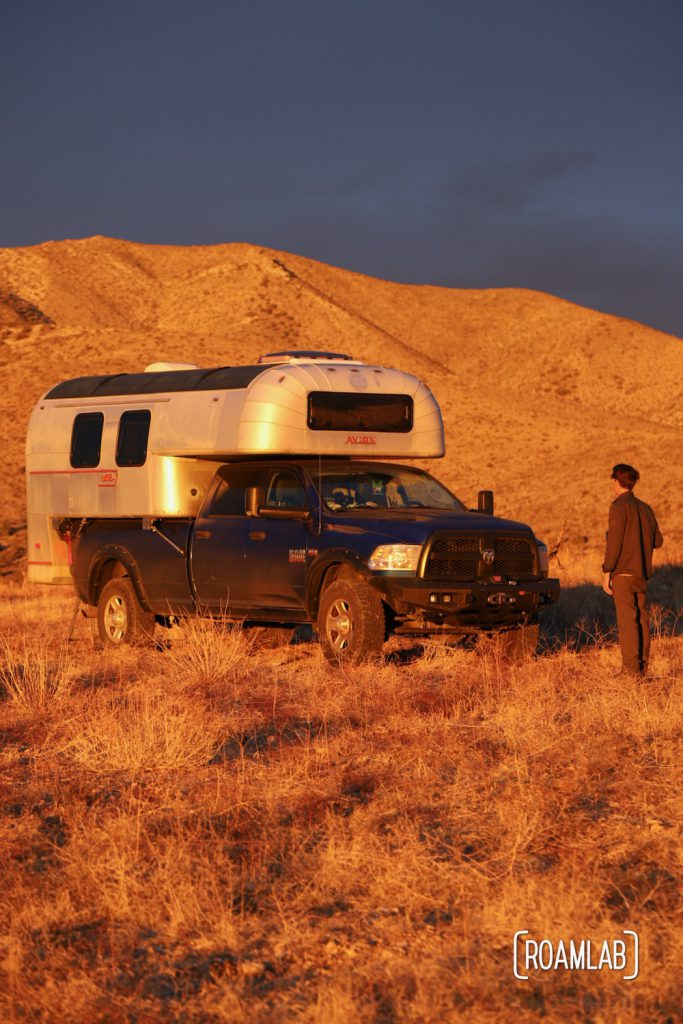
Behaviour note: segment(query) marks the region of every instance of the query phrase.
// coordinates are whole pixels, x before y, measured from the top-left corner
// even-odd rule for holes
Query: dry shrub
[[[73,690],[75,675],[75,665],[64,641],[56,644],[44,633],[23,633],[11,640],[5,635],[0,635],[0,685],[5,695],[15,707],[26,713],[39,713],[65,700]]]
[[[157,770],[167,770],[204,764],[212,757],[222,733],[222,722],[197,704],[163,692],[145,690],[132,692],[119,699],[111,698],[96,702],[65,724],[66,737],[61,750],[72,760],[91,771],[103,772]]]
[[[196,946],[233,945],[236,939],[232,907],[242,874],[218,844],[207,842],[211,837],[204,813],[198,814],[178,801],[175,785],[143,787],[137,784],[127,791],[124,804],[78,822],[64,857],[68,887],[75,905],[88,908],[89,914],[98,919],[117,922],[123,933],[142,925],[163,930],[169,939],[190,938]]]
[[[253,651],[254,641],[253,636],[239,626],[221,618],[214,619],[195,616],[184,619],[177,630],[167,655],[175,674],[184,681],[209,686],[213,684],[232,683],[241,676]]]
[[[352,993],[350,979],[342,980],[332,980],[324,982],[319,991],[315,1005],[312,1011],[311,1020],[316,1024],[353,1024],[353,1022],[362,1020],[363,1016],[357,1002]]]

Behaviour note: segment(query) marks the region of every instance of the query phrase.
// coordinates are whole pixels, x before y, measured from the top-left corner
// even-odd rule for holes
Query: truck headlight
[[[391,544],[377,547],[367,562],[369,569],[376,571],[416,571],[423,545]]]
[[[539,564],[539,573],[541,577],[547,578],[549,574],[549,553],[546,545],[537,541]]]

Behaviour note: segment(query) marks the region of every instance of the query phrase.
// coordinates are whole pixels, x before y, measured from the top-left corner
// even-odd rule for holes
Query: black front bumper
[[[560,590],[559,579],[545,579],[515,583],[484,580],[469,582],[428,581],[413,577],[381,576],[371,577],[371,586],[380,592],[384,600],[393,610],[399,619],[424,621],[426,626],[447,626],[460,631],[472,632],[516,625],[534,617],[541,608],[558,601]]]

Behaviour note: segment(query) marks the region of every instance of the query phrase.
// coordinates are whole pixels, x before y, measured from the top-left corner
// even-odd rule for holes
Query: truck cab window
[[[70,455],[70,465],[75,468],[93,468],[98,466],[100,461],[104,414],[99,412],[81,413],[75,416],[72,432]]]
[[[221,472],[221,480],[211,501],[210,516],[246,516],[246,491],[249,486],[264,486],[264,469],[257,467],[232,467]]]
[[[433,478],[419,469],[410,467],[358,465],[343,469],[325,467],[319,477],[319,490],[328,510],[335,512],[358,509],[409,509],[419,507],[437,509],[464,509],[462,503]]]
[[[298,510],[307,508],[307,497],[305,488],[299,478],[290,471],[280,471],[272,475],[266,494],[265,506],[269,508]]]
[[[144,465],[146,460],[151,417],[150,410],[133,410],[122,413],[119,424],[116,453],[116,465],[124,467],[138,467]]]

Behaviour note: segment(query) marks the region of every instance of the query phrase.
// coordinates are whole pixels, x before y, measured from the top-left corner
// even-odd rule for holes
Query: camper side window
[[[93,468],[98,466],[100,461],[104,414],[99,412],[77,414],[74,420],[72,432],[70,459],[71,466],[75,468]]]
[[[135,410],[124,412],[120,418],[116,451],[116,466],[127,467],[143,466],[146,460],[151,417],[150,410]]]

